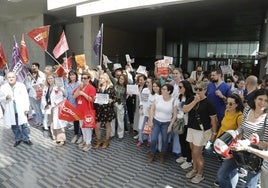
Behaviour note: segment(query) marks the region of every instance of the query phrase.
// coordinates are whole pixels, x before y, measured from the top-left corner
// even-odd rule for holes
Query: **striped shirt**
[[[249,139],[250,135],[253,133],[255,133],[259,135],[261,141],[265,141],[268,142],[268,125],[267,127],[268,121],[266,121],[266,125],[264,127],[265,117],[267,116],[263,116],[263,119],[260,121],[256,123],[253,123],[246,120],[248,120],[248,116],[252,110],[248,107],[244,109],[242,123],[238,130],[240,131],[238,132],[242,132],[243,136],[243,139]]]

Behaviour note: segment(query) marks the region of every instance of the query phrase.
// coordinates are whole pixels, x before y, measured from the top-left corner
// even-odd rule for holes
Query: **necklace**
[[[256,113],[255,109],[253,113],[255,119],[259,118],[263,113],[257,114],[259,113]]]

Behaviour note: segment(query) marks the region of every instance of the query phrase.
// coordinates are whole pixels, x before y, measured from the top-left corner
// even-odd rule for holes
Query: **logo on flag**
[[[21,82],[23,82],[26,76],[27,76],[28,70],[23,64],[21,60],[20,53],[20,51],[18,45],[16,41],[15,36],[14,37],[14,44],[12,54],[12,60],[11,65],[9,69],[10,72],[14,72],[17,76],[17,80]]]
[[[65,100],[63,101],[59,104],[58,117],[59,119],[67,121],[75,121],[83,119],[83,117],[82,113],[77,110],[74,106],[72,106],[70,102],[67,101],[69,100]]]
[[[47,50],[48,41],[49,33],[50,26],[48,25],[49,26],[44,26],[36,28],[27,33],[28,36],[33,40],[45,51]]]
[[[69,50],[69,48],[66,37],[64,31],[63,31],[60,37],[60,39],[58,43],[53,50],[53,54],[55,58],[59,58],[62,54],[68,50]]]

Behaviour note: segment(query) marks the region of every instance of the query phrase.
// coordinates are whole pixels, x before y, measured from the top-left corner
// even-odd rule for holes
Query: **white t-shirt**
[[[175,106],[175,103],[173,98],[172,98],[168,101],[164,101],[163,96],[161,95],[155,98],[155,109],[154,118],[159,121],[162,122],[167,122],[171,121],[173,113],[173,106]]]

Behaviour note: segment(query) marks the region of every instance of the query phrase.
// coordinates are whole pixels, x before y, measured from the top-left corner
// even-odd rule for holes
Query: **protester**
[[[30,104],[31,108],[34,110],[35,114],[35,125],[39,126],[43,124],[43,116],[41,108],[41,103],[42,93],[44,85],[44,83],[40,76],[39,77],[39,72],[32,72],[27,78],[25,84],[26,82],[26,86],[29,92]]]
[[[162,145],[160,153],[160,163],[164,163],[166,152],[167,154],[168,142],[168,133],[170,133],[172,129],[172,127],[176,119],[177,112],[177,108],[175,105],[174,99],[172,98],[173,86],[169,84],[164,84],[161,88],[161,95],[155,99],[152,105],[152,106],[149,118],[149,123],[153,126],[153,130],[151,136],[151,140],[150,153],[148,162],[150,163],[155,159],[155,155],[157,150],[157,145],[158,137],[159,133],[161,133],[162,143]]]
[[[141,112],[143,107],[141,105],[140,107],[141,98],[141,94],[144,89],[145,88],[147,87],[146,83],[147,77],[143,74],[138,73],[137,75],[136,73],[136,83],[138,86],[139,93],[140,94],[136,95],[135,111],[134,118],[133,130],[136,131],[137,131],[137,135],[136,135],[132,138],[137,139],[139,138],[139,126],[141,121],[140,120],[144,119],[143,114],[139,112]]]
[[[95,147],[97,149],[102,145],[101,149],[106,149],[109,145],[110,136],[111,132],[111,122],[115,117],[114,103],[117,101],[116,94],[108,75],[105,73],[99,76],[99,83],[97,91],[97,94],[106,94],[108,99],[107,104],[104,104],[96,103],[95,108],[96,106],[96,116],[97,126],[95,130],[97,139],[97,143]],[[101,134],[100,130],[101,124],[105,124],[106,130],[105,140],[103,144],[103,142],[101,138]]]
[[[22,141],[28,145],[32,145],[32,143],[28,135],[27,115],[29,110],[30,105],[29,98],[27,91],[27,90],[24,84],[16,81],[16,74],[13,72],[9,72],[6,77],[8,83],[3,84],[1,87],[1,91],[4,95],[3,103],[5,110],[4,117],[4,121],[5,125],[11,126],[11,128],[14,134],[15,138],[14,148],[15,147],[17,147],[21,142]]]
[[[264,89],[258,89],[253,97],[253,101],[252,107],[247,107],[244,109],[242,123],[237,132],[240,133],[243,139],[249,139],[251,134],[255,133],[259,135],[263,135],[262,141],[268,142],[268,131],[264,131],[264,126],[268,127],[266,121],[266,125],[264,125],[266,115],[267,115],[266,111],[268,103],[268,91]],[[234,158],[229,159],[225,159],[222,164],[217,173],[217,179],[221,188],[227,188],[236,187],[238,180],[238,172],[237,174],[238,168],[237,164]],[[256,172],[248,171],[246,180],[247,179],[245,187],[256,187],[260,176],[261,171]],[[235,147],[232,149],[236,150],[239,149]]]
[[[188,101],[183,107],[183,111],[188,114],[188,129],[186,139],[190,144],[192,154],[193,164],[193,169],[186,174],[186,178],[191,179],[191,182],[196,184],[204,180],[203,172],[204,168],[204,159],[202,155],[202,151],[209,140],[214,141],[216,137],[217,133],[217,120],[215,108],[214,106],[206,96],[205,94],[207,90],[207,83],[201,82],[196,83],[195,89],[196,95],[192,101]]]
[[[75,90],[73,96],[76,100],[77,108],[77,110],[81,112],[84,118],[91,110],[94,110],[93,103],[95,99],[96,94],[96,90],[95,87],[90,84],[90,75],[88,72],[84,71],[81,75],[81,83]],[[85,120],[80,120],[80,125],[82,132],[83,138],[83,142],[81,142],[78,146],[81,150],[85,151],[85,152],[90,150],[91,149],[92,133],[93,129],[91,128],[84,128],[82,127]]]
[[[226,109],[225,114],[222,121],[222,124],[219,130],[218,131],[217,137],[219,137],[225,132],[229,130],[235,130],[240,126],[242,119],[242,114],[244,107],[241,99],[239,95],[235,94],[231,94],[227,99],[226,104]]]
[[[79,87],[80,83],[78,80],[78,76],[76,72],[73,70],[71,70],[68,74],[68,83],[65,87],[66,93],[66,99],[75,107],[77,107],[77,104],[75,98],[73,96],[74,91]],[[74,136],[71,141],[71,143],[76,143],[79,139],[81,135],[81,131],[79,123],[79,121],[78,120],[73,122],[74,132]]]
[[[55,84],[55,80],[56,76],[53,74],[47,76],[46,81],[46,86],[44,87],[42,99],[42,107],[48,116],[50,126],[50,130],[52,135],[52,139],[59,145],[57,146],[62,146],[65,144],[66,138],[65,128],[67,124],[65,121],[59,119],[58,116],[58,111],[59,105],[64,99],[65,94],[64,89],[63,87],[60,87]]]
[[[146,122],[148,122],[149,116],[149,107],[150,105],[149,98],[152,92],[152,78],[147,78],[146,83],[146,85],[147,87],[143,89],[140,95],[140,101],[139,108],[140,106],[140,111],[139,128],[139,134],[138,143],[136,144],[139,148],[143,143],[145,138],[144,137],[143,130]],[[149,140],[148,142],[150,142]]]
[[[193,100],[194,96],[190,82],[186,81],[188,80],[184,80],[179,83],[180,94],[177,101],[178,111],[177,119],[178,118],[184,118],[185,123],[184,132],[183,134],[179,135],[179,142],[181,146],[181,152],[182,156],[177,159],[176,162],[179,163],[183,163],[179,166],[183,169],[187,169],[191,167],[192,167],[192,160],[191,149],[189,144],[190,143],[186,141],[186,137],[188,129],[188,113],[184,113],[182,107],[183,109],[183,105],[188,103]]]
[[[118,79],[114,78],[109,70],[106,62],[103,62],[103,64],[110,79],[114,86],[115,92],[117,99],[116,104],[115,102],[116,118],[118,126],[117,127],[117,134],[119,139],[123,139],[124,135],[124,127],[125,129],[124,122],[124,117],[126,105],[126,94],[127,76],[123,74],[122,74],[118,76]],[[111,128],[111,137],[114,137],[116,128],[115,127],[115,123],[112,123]]]
[[[232,93],[230,88],[222,79],[222,72],[219,70],[213,70],[211,73],[211,82],[208,84],[207,89],[207,98],[214,104],[216,108],[216,112],[218,120],[219,125],[220,125],[226,109],[225,103],[228,96]]]

